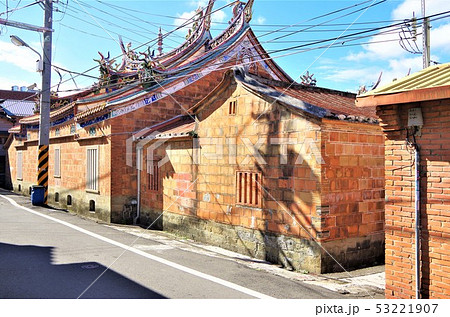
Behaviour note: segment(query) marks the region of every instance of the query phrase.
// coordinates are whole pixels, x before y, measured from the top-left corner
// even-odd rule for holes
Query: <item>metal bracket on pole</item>
[[[52,32],[55,31],[51,28],[35,26],[30,24],[8,20],[7,20],[0,18],[0,24],[28,30],[32,31],[41,32]]]

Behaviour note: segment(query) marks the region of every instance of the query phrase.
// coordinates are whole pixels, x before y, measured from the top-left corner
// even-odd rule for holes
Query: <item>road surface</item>
[[[220,299],[229,298],[238,299],[261,298],[345,298],[344,296],[321,287],[307,284],[248,267],[230,259],[216,257],[172,247],[157,240],[139,238],[134,235],[62,211],[32,206],[27,197],[18,196],[6,191],[0,191],[0,298],[19,298],[23,299],[38,298],[68,299],[81,298],[130,298],[153,299],[171,298],[186,299],[193,298],[200,299],[205,298]]]

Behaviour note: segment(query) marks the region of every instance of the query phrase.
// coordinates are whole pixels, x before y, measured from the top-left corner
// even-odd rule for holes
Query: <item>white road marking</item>
[[[8,201],[13,205],[24,210],[36,215],[58,223],[85,234],[100,240],[111,244],[126,250],[160,263],[179,270],[190,274],[235,290],[254,297],[262,299],[275,299],[272,297],[261,293],[222,279],[192,269],[145,252],[113,240],[66,222],[38,212],[26,207],[20,205],[12,199],[6,196],[0,194],[0,196]]]
[[[134,248],[141,250],[152,251],[162,251],[173,250],[174,248],[174,247],[167,245],[163,244],[153,245],[136,245],[135,243]]]

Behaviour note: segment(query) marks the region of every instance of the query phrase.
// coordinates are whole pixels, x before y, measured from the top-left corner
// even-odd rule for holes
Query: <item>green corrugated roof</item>
[[[412,90],[430,88],[450,85],[450,63],[449,63],[432,66],[412,74],[401,79],[368,92],[358,97],[362,97],[376,95],[380,95],[403,92]]]

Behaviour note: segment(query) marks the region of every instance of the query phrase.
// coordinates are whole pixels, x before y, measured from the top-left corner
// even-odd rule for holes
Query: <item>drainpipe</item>
[[[421,284],[420,277],[421,279],[420,256],[420,196],[420,154],[418,145],[414,143],[415,161],[415,177],[416,175],[415,183],[415,255],[416,293],[416,299],[420,299],[421,289]]]
[[[143,149],[142,146],[137,145],[136,148],[136,158],[137,178],[137,212],[136,216],[133,220],[133,224],[136,225],[137,221],[140,217],[140,208],[141,184],[141,180],[142,160],[142,153]]]

